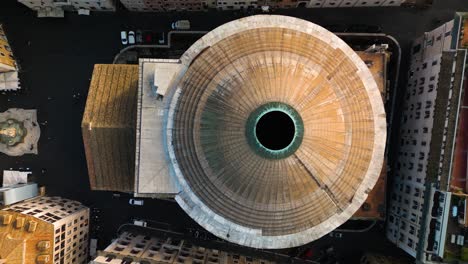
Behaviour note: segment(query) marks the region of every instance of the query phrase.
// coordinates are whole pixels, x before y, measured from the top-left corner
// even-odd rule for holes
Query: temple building
[[[134,179],[135,141],[136,112],[137,104],[136,98],[138,85],[138,65],[120,65],[114,64],[112,65],[95,65],[88,94],[88,98],[82,123],[82,131],[86,154],[91,190],[106,190],[126,192],[133,192]]]
[[[285,16],[259,15],[235,20],[213,30],[196,42],[178,59],[140,59],[138,70],[132,65],[96,65],[82,125],[91,186],[100,181],[103,190],[128,191],[139,197],[171,197],[200,225],[218,237],[238,244],[256,248],[285,248],[299,246],[324,236],[351,218],[364,219],[383,219],[385,210],[385,156],[387,125],[384,106],[387,96],[385,68],[389,56],[384,52],[356,52],[333,33],[304,20]],[[123,164],[133,159],[123,157],[134,143],[134,164]]]

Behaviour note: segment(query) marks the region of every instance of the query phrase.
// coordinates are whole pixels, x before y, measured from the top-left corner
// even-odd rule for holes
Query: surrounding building
[[[208,3],[211,3],[213,1],[191,0],[173,0],[169,1],[153,0],[120,0],[124,7],[130,11],[149,12],[179,11],[200,11],[205,9],[208,7]]]
[[[4,30],[3,31],[3,27],[0,23],[0,73],[15,71],[16,69],[16,63],[10,46]]]
[[[2,185],[0,189],[0,205],[7,206],[13,204],[39,196],[39,188],[37,184],[29,181],[31,175],[31,171],[25,171],[3,170],[3,180]]]
[[[0,205],[9,205],[13,204],[29,199],[36,197],[39,193],[38,185],[35,183],[24,183],[22,184],[17,184],[10,186],[2,186],[0,189]]]
[[[0,211],[0,252],[1,260],[5,263],[19,264],[22,263],[31,263],[44,264],[48,263],[59,264],[78,264],[87,263],[88,254],[87,253],[88,247],[89,209],[77,202],[57,197],[46,197],[42,196],[36,198],[15,204]]]
[[[298,0],[259,0],[249,1],[227,0],[129,0],[115,0],[120,2],[128,11],[147,12],[189,11],[198,11],[210,9],[227,10],[239,10],[256,9],[262,7],[275,8],[322,8],[345,7],[373,7],[410,5],[429,5],[433,0],[370,0],[308,0],[304,1]],[[116,6],[114,0],[62,0],[58,1],[46,0],[19,0],[17,1],[38,12],[38,16],[43,17],[64,17],[64,11],[84,10],[97,11],[116,11]]]
[[[249,9],[254,9],[258,7],[258,1],[247,1],[227,0],[218,0],[216,5],[219,10],[230,10]]]
[[[115,11],[115,0],[54,0],[18,0],[18,2],[28,7],[33,10],[37,11],[38,17],[64,17],[64,11],[73,11],[83,9],[93,11]]]
[[[391,256],[385,256],[380,254],[370,253],[365,253],[362,257],[360,261],[360,264],[409,264],[412,263],[408,260]]]
[[[88,94],[88,98],[82,122],[82,132],[87,160],[91,189],[96,190],[109,190],[125,192],[134,192],[134,183],[135,137],[138,79],[138,65],[121,65],[115,64],[113,65],[95,65]]]
[[[0,152],[10,156],[20,156],[26,154],[38,154],[38,143],[40,136],[40,128],[37,122],[37,110],[29,110],[13,108],[6,111],[0,114]]]
[[[202,247],[194,245],[187,241],[169,238],[161,238],[148,236],[127,232],[123,232],[116,240],[103,251],[99,252],[99,255],[89,264],[118,264],[122,263],[159,264],[167,263],[176,264],[192,263],[195,264],[235,264],[239,263],[252,264],[273,264],[274,262],[226,252]]]
[[[197,11],[209,9],[228,10],[239,10],[256,9],[262,7],[267,7],[276,9],[297,8],[305,7],[308,8],[321,8],[344,7],[375,7],[390,6],[413,5],[431,1],[403,0],[323,0],[309,0],[305,1],[297,0],[267,0],[249,1],[227,0],[210,0],[206,1],[202,0],[193,0],[185,1],[181,0],[171,1],[149,0],[120,0],[123,5],[130,11],[149,12],[180,11]]]
[[[411,2],[413,1],[397,0],[341,0],[311,0],[307,3],[306,7],[316,8],[320,8],[322,7],[326,8],[341,7],[369,7],[390,6],[400,6],[406,2]]]
[[[19,82],[18,75],[17,65],[11,48],[2,25],[0,23],[0,91],[12,90],[16,90],[20,88]]]
[[[454,19],[415,40],[412,47],[412,57],[402,116],[398,152],[398,159],[395,165],[394,181],[390,205],[387,230],[387,237],[398,246],[420,261],[429,261],[462,259],[466,261],[464,242],[466,180],[467,176],[466,165],[465,122],[466,93],[464,93],[468,43],[466,31],[468,27],[467,14],[457,13]]]

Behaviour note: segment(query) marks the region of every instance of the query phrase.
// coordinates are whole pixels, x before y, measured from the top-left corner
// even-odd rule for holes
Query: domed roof
[[[298,246],[320,238],[348,220],[363,203],[377,180],[383,164],[386,135],[385,113],[381,96],[373,77],[364,63],[352,49],[334,34],[312,23],[291,17],[271,15],[259,15],[236,20],[216,28],[196,42],[181,58],[185,68],[179,72],[179,79],[173,90],[167,112],[167,147],[173,171],[181,190],[176,199],[183,209],[202,226],[217,236],[238,244],[259,248],[282,248]]]

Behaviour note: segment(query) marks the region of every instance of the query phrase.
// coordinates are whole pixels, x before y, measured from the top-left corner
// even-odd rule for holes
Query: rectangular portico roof
[[[139,72],[138,105],[136,138],[137,143],[135,167],[135,196],[142,197],[173,197],[179,191],[174,180],[170,177],[170,169],[165,157],[165,153],[163,131],[164,106],[166,98],[164,96],[181,64],[179,60],[157,59],[140,59]]]

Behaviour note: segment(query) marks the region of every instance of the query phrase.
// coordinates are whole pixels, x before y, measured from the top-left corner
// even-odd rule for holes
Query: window
[[[116,248],[115,246],[115,250],[120,252],[124,250],[124,248],[122,247],[117,246]]]
[[[433,84],[429,84],[428,88],[429,86],[428,92],[432,92],[434,90],[435,86]]]
[[[418,166],[417,170],[418,172],[422,172],[423,170],[423,164],[419,163]]]
[[[430,101],[426,101],[426,109],[431,108],[432,104],[432,102]]]
[[[140,250],[134,249],[133,249],[129,252],[132,254],[136,254],[140,253]]]
[[[425,153],[423,152],[419,152],[419,160],[423,160],[425,157]]]
[[[426,46],[432,46],[434,42],[434,37],[433,37],[430,39],[426,40]]]
[[[414,244],[412,239],[409,238],[408,241],[407,245],[410,247],[413,247]]]
[[[430,111],[425,111],[425,115],[424,118],[426,119],[430,117]]]
[[[413,54],[414,54],[418,53],[421,49],[421,44],[419,44],[413,47]]]

